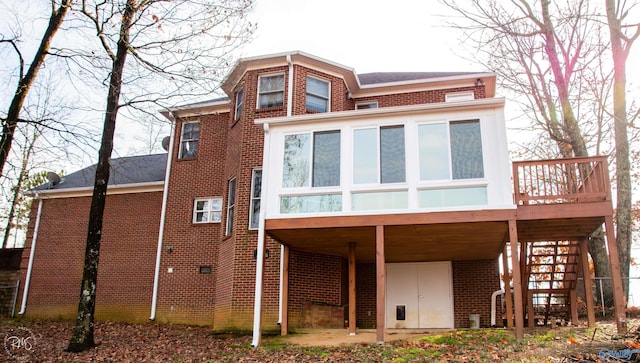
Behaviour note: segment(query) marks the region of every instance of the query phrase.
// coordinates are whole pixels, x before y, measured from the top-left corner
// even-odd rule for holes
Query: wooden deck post
[[[583,280],[584,284],[585,300],[587,311],[588,326],[591,327],[595,326],[596,321],[595,316],[594,304],[592,287],[590,277],[590,272],[588,258],[588,252],[587,241],[583,239],[579,241],[580,251],[580,264],[582,268]]]
[[[627,332],[626,320],[625,299],[622,286],[621,273],[618,250],[614,230],[612,216],[605,216],[605,222],[606,236],[608,251],[608,255],[614,302],[614,308],[616,319],[617,330],[619,334],[623,334]]]
[[[348,315],[349,319],[348,332],[350,336],[356,335],[356,242],[350,242],[349,245],[348,267],[349,289],[348,293],[349,305],[349,311]]]
[[[385,267],[384,238],[384,226],[378,225],[380,226],[376,226],[376,332],[377,344],[382,345],[384,344],[385,323],[385,280],[386,276]]]
[[[534,328],[535,326],[535,317],[533,299],[533,292],[532,292],[528,289],[526,289],[527,303],[527,327],[530,328]]]
[[[524,321],[522,288],[521,283],[520,263],[518,255],[518,245],[517,224],[515,220],[509,220],[509,236],[511,249],[512,267],[512,275],[514,295],[515,325],[515,334],[517,339],[522,339],[524,336]]]
[[[505,245],[502,254],[503,275],[503,279],[505,288],[505,301],[506,311],[507,329],[514,329],[513,318],[513,305],[512,300],[511,287],[509,275],[509,269],[507,253],[508,251],[506,244]]]
[[[288,317],[289,277],[289,256],[290,248],[288,245],[284,245],[282,258],[283,264],[282,294],[282,308],[281,331],[281,335],[284,336],[288,334]]]
[[[572,325],[577,325],[578,323],[578,317],[577,300],[576,289],[574,288],[575,289],[571,289],[569,293],[570,307],[571,321]]]

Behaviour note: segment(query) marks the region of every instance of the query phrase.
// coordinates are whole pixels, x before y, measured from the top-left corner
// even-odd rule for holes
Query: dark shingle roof
[[[365,85],[398,82],[445,77],[474,74],[478,72],[376,72],[372,73],[358,74],[358,78],[361,84]]]
[[[111,160],[111,171],[108,185],[116,185],[142,183],[163,181],[165,176],[167,153],[160,154],[146,155],[117,158]],[[32,189],[32,191],[49,190],[60,190],[74,188],[93,187],[94,183],[96,164],[88,167],[62,177],[62,181],[58,184],[52,187],[47,183]]]

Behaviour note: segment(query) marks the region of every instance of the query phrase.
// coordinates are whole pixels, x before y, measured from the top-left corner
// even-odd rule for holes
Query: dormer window
[[[329,112],[329,82],[312,77],[308,76],[306,84],[306,109],[317,112]]]
[[[243,98],[243,89],[240,89],[236,94],[235,108],[234,117],[234,121],[237,121],[240,117],[242,112]]]
[[[278,75],[261,76],[259,79],[258,102],[258,108],[282,107],[284,104],[284,74],[276,74]]]

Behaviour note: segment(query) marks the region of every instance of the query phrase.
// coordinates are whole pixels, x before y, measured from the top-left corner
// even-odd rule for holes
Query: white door
[[[386,265],[386,328],[453,328],[453,308],[451,268],[451,262],[403,263],[392,263]]]

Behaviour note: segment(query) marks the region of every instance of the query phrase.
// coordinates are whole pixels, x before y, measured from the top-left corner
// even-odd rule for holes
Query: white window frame
[[[257,221],[253,219],[254,214],[253,213],[255,201],[262,201],[262,190],[260,190],[260,196],[254,197],[255,188],[256,188],[255,180],[255,176],[258,171],[262,174],[262,168],[254,168],[252,171],[251,187],[250,196],[249,219],[249,223],[248,230],[257,230],[259,223],[259,212],[258,215],[258,219]],[[253,225],[255,222],[256,226],[254,228]]]
[[[256,108],[259,109],[274,107],[284,107],[285,101],[285,96],[286,80],[285,73],[281,72],[276,73],[271,73],[261,74],[258,78],[257,91]],[[275,91],[271,91],[267,93],[268,94],[281,92],[283,96],[283,101],[281,106],[269,106],[261,107],[260,102],[260,98],[261,94],[265,94],[260,92],[260,85],[262,78],[275,77],[277,76],[283,76],[283,86],[282,90]]]
[[[242,88],[236,92],[235,97],[234,122],[235,121],[237,121],[240,117],[242,112],[242,108],[244,101],[244,89]]]
[[[357,110],[368,109],[372,109],[379,108],[379,106],[378,101],[367,101],[363,102],[357,102],[355,106],[356,111]],[[375,107],[371,107],[361,108],[359,107],[364,105],[375,105]]]
[[[465,91],[463,92],[459,92],[449,93],[445,94],[445,102],[454,102],[467,101],[471,101],[475,99],[475,96],[473,91]]]
[[[201,127],[199,119],[194,121],[192,121],[184,122],[181,127],[182,128],[180,136],[179,152],[178,159],[192,159],[197,157],[197,148],[196,150],[196,154],[193,156],[187,156],[183,155],[183,144],[186,142],[191,142],[196,141],[196,144],[199,144],[199,137],[201,129],[198,133],[198,138],[194,138],[186,139],[184,137],[185,126],[188,124],[192,124],[196,123],[199,124],[199,128]]]
[[[305,80],[305,86],[308,82],[309,77],[313,79],[327,84],[327,96],[321,95],[315,93],[309,92],[308,87],[306,87],[305,98],[305,109],[321,113],[326,112],[330,112],[331,86],[330,80],[319,77],[314,75],[308,74]],[[326,107],[325,111],[319,111],[311,109],[307,106],[307,96],[310,95],[323,99],[325,99]]]
[[[230,235],[233,231],[233,223],[235,219],[235,209],[236,201],[235,203],[236,195],[237,183],[235,177],[229,179],[228,184],[227,201],[226,214],[227,212],[226,218],[226,222],[225,235]],[[233,188],[231,187],[233,182]]]
[[[222,197],[210,197],[208,198],[198,198],[194,199],[192,221],[193,224],[220,223],[222,219]],[[208,217],[206,221],[197,221],[197,213],[207,213]],[[199,210],[197,207],[198,202],[202,202],[203,201],[208,202],[208,208]],[[213,209],[213,204],[214,199],[219,201],[220,209]],[[215,213],[219,213],[219,220],[213,220],[212,216]]]

